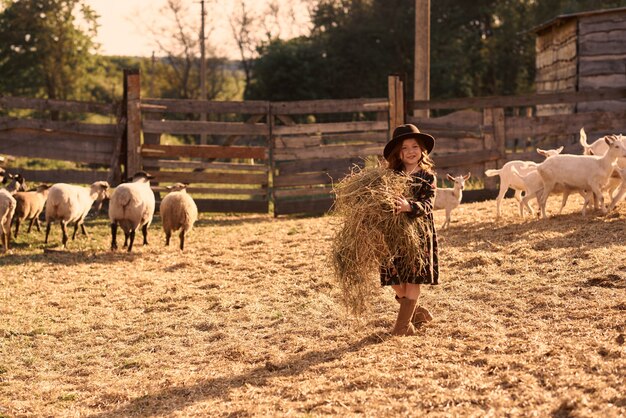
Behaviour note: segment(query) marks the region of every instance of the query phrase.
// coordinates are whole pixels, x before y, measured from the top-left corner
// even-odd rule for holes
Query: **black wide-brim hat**
[[[392,139],[385,145],[383,153],[384,158],[387,159],[397,145],[406,139],[419,139],[422,143],[428,153],[430,155],[434,147],[435,141],[434,137],[428,134],[422,133],[419,130],[414,124],[404,124],[395,128],[393,132]]]

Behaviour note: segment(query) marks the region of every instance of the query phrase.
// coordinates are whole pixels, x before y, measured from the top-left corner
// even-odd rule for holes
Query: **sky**
[[[155,37],[148,28],[170,28],[169,23],[172,15],[163,11],[167,0],[85,0],[100,16],[98,20],[99,26],[96,41],[101,44],[100,53],[106,55],[151,56],[153,51],[159,56],[159,50],[155,42]],[[239,59],[239,52],[233,38],[230,22],[231,18],[239,8],[240,0],[205,0],[205,7],[207,14],[205,27],[208,43],[214,46],[219,55],[232,59]],[[281,11],[281,38],[285,39],[308,33],[308,12],[306,0],[272,0],[278,3]],[[187,25],[190,29],[200,28],[201,10],[200,0],[181,0],[186,9]],[[250,11],[260,17],[267,8],[271,0],[244,0]],[[168,40],[169,29],[159,30],[162,42]]]

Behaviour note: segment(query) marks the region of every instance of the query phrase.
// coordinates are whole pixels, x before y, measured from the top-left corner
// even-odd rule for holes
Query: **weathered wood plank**
[[[195,199],[196,204],[200,212],[229,213],[268,213],[269,209],[269,202],[264,200],[234,200],[212,199]]]
[[[213,101],[197,100],[144,98],[141,102],[141,108],[143,112],[180,113],[230,113],[253,114],[267,114],[269,109],[269,102],[265,101]]]
[[[268,184],[268,176],[264,174],[232,173],[200,172],[162,171],[154,173],[155,181],[162,183],[172,182],[173,183],[178,182],[194,184],[194,183],[207,184],[255,184],[265,186]]]
[[[195,187],[191,185],[186,188],[186,189],[189,194],[195,199],[194,194],[204,194],[227,195],[242,195],[259,196],[263,196],[267,195],[267,188],[259,188],[255,189],[247,188],[227,188],[205,187]],[[153,191],[167,193],[168,191],[167,186],[155,186],[151,188]]]
[[[325,198],[333,196],[333,191],[332,187],[301,187],[303,188],[284,189],[280,189],[275,191],[275,195],[278,199],[298,197]]]
[[[598,31],[588,32],[578,36],[579,43],[588,42],[609,42],[620,41],[626,38],[626,22],[622,22],[622,28],[616,28],[610,31]]]
[[[269,125],[261,123],[220,122],[191,121],[153,120],[144,120],[142,126],[144,133],[161,133],[180,134],[235,135],[269,136]]]
[[[232,163],[223,163],[200,161],[159,160],[156,160],[152,158],[146,158],[144,161],[144,168],[185,169],[215,171],[250,171],[267,173],[270,170],[266,164],[254,164]]]
[[[613,40],[611,41],[602,42],[594,41],[589,41],[583,42],[579,44],[579,52],[581,56],[590,56],[611,54],[612,55],[622,54],[626,53],[626,43],[622,40]]]
[[[271,108],[272,114],[279,115],[310,114],[323,113],[338,113],[361,112],[375,112],[388,110],[388,102],[387,98],[373,99],[357,99],[325,100],[296,101],[282,102],[271,102]]]
[[[626,87],[626,73],[619,74],[612,74],[592,76],[584,76],[579,77],[579,89],[592,89],[599,88],[606,85],[612,85],[618,87]]]
[[[303,136],[274,136],[274,146],[277,148],[298,148],[317,147],[323,145],[322,136],[320,135],[307,135]]]
[[[553,25],[548,28],[548,30],[543,29],[538,31],[539,36],[536,39],[536,48],[540,51],[550,47],[552,45],[559,45],[567,42],[576,36],[577,24],[576,20],[572,19],[568,21],[561,20],[559,25]]]
[[[274,207],[274,211],[275,215],[285,215],[301,213],[314,214],[320,214],[327,213],[331,208],[334,202],[334,198],[328,198],[293,200],[276,200]]]
[[[530,161],[539,163],[545,160],[545,157],[537,153],[535,149],[532,151],[528,151],[517,153],[506,153],[505,159],[507,162],[517,160],[526,161]],[[578,144],[572,144],[564,147],[562,154],[582,154],[582,147]]]
[[[379,131],[387,131],[388,127],[387,122],[375,121],[364,121],[360,122],[349,122],[327,123],[305,124],[301,124],[289,126],[273,126],[273,134],[278,135],[294,135],[317,134],[348,132]]]
[[[117,125],[113,124],[92,124],[77,122],[55,121],[36,119],[21,119],[5,117],[0,117],[0,130],[16,129],[21,128],[48,130],[53,130],[63,132],[110,137],[115,137],[117,132]]]
[[[225,213],[269,213],[269,202],[265,200],[239,200],[217,199],[195,199],[196,205],[198,207],[198,211],[202,212]]]
[[[276,149],[274,157],[276,161],[312,159],[329,158],[363,157],[371,155],[382,155],[383,145],[367,145],[330,145],[322,147],[302,149]]]
[[[562,134],[577,134],[583,126],[587,130],[611,130],[615,131],[623,127],[626,113],[622,112],[614,113],[591,112],[589,113],[583,113],[566,115],[524,117],[510,117],[506,119],[506,137],[508,138]]]
[[[345,168],[321,173],[320,172],[278,176],[274,178],[274,187],[278,188],[285,187],[303,186],[322,185],[326,185],[338,182],[351,172],[349,168]]]
[[[30,109],[42,111],[61,111],[77,113],[91,113],[107,115],[116,115],[116,104],[90,102],[70,101],[46,99],[41,99],[18,97],[4,96],[0,95],[0,107],[11,109]]]
[[[568,79],[577,75],[577,70],[576,61],[565,63],[560,63],[551,66],[538,69],[535,78],[535,82],[541,82],[558,80],[563,79]]]
[[[314,159],[295,161],[277,162],[276,168],[279,170],[281,176],[284,175],[294,174],[308,172],[324,172],[342,169],[349,170],[355,166],[363,167],[365,164],[364,158],[358,157],[354,157],[352,158],[324,159]]]
[[[267,147],[239,146],[226,146],[204,145],[148,145],[144,144],[141,149],[141,153],[144,157],[155,158],[190,157],[191,158],[242,158],[267,159]]]
[[[410,102],[409,106],[414,108],[447,109],[478,108],[493,107],[516,107],[531,106],[539,104],[570,103],[574,103],[601,100],[626,99],[626,88],[603,88],[595,90],[578,92],[571,92],[547,94],[533,94],[514,96],[489,96],[473,98],[450,99],[425,101],[416,101]]]
[[[578,27],[579,35],[585,35],[596,32],[608,32],[616,30],[622,30],[626,25],[626,13],[622,12],[615,12],[593,16],[580,17]]]
[[[433,159],[438,170],[440,169],[451,168],[461,166],[465,166],[473,164],[479,164],[499,159],[504,157],[496,150],[484,150],[480,151],[470,152],[467,153],[454,155],[434,156]]]
[[[441,155],[445,154],[466,152],[470,151],[474,151],[483,147],[483,140],[481,137],[475,138],[448,138],[436,136],[436,145],[434,149],[433,155]]]
[[[25,129],[13,129],[15,130],[0,131],[0,153],[24,157],[53,159],[85,163],[109,164],[113,153],[114,143],[112,138],[97,137],[85,135],[81,135]]]
[[[358,132],[331,134],[327,134],[323,136],[324,143],[328,144],[335,143],[362,142],[369,142],[380,143],[385,144],[388,140],[388,134],[386,130],[382,131],[370,132]]]
[[[579,60],[579,74],[582,76],[589,76],[613,74],[622,74],[626,73],[626,61],[623,59],[614,59],[598,61],[592,60]]]
[[[590,112],[626,112],[626,101],[595,101],[597,102],[581,103],[577,104],[577,110],[579,113]]]
[[[43,183],[51,185],[57,183],[81,184],[86,185],[91,184],[97,181],[106,181],[108,175],[108,171],[97,171],[91,170],[87,171],[77,170],[33,170],[18,168],[12,168],[10,172],[21,174],[31,186],[34,183],[39,184]]]

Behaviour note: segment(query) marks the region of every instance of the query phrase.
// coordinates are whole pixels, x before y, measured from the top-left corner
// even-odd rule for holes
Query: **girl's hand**
[[[394,209],[396,213],[407,212],[411,212],[411,208],[410,204],[406,198],[402,197],[397,197],[395,201],[395,204]]]

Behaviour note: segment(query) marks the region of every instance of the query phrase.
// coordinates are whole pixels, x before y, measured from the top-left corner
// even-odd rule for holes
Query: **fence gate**
[[[190,183],[188,190],[202,212],[229,212],[268,213],[270,209],[269,165],[269,103],[264,101],[230,102],[212,102],[197,100],[139,99],[138,80],[139,74],[127,74],[128,84],[128,143],[127,172],[132,173],[142,168],[156,176],[156,192],[166,191],[162,184],[179,182]],[[170,145],[167,134],[174,134],[192,143],[199,141],[221,145]],[[139,132],[143,132],[144,140],[140,142]],[[207,120],[188,120],[199,118]]]

